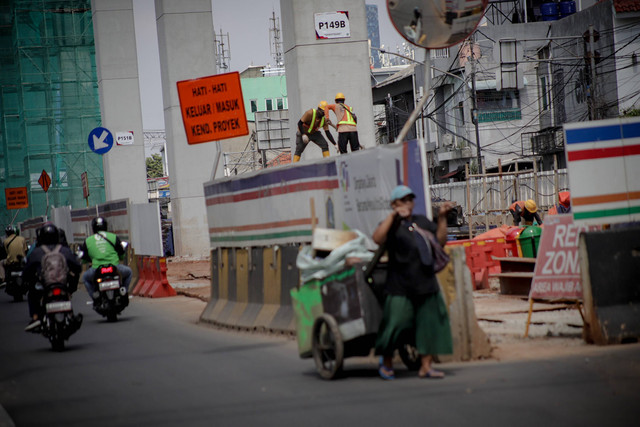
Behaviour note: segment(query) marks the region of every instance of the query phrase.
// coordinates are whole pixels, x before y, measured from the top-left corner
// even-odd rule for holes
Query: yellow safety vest
[[[353,117],[352,112],[352,108],[348,106],[343,104],[344,112],[346,113],[347,119],[348,120],[342,120],[338,122],[338,125],[344,124],[345,125],[351,125],[356,126],[356,123]]]
[[[323,127],[324,125],[324,121],[325,117],[323,116],[318,127],[314,127],[316,120],[316,109],[313,109],[312,119],[311,123],[307,132],[310,134],[314,132],[316,130]]]

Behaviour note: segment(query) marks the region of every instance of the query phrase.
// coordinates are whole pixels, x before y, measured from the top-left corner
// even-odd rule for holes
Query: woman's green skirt
[[[436,293],[411,297],[389,295],[385,302],[383,318],[380,325],[376,341],[376,355],[391,355],[397,347],[413,337],[407,335],[415,333],[415,345],[420,355],[452,354],[453,350],[451,331],[447,309],[440,293]]]

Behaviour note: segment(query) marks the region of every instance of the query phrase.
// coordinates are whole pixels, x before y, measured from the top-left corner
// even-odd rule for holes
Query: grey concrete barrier
[[[453,344],[453,356],[440,356],[440,361],[465,361],[486,358],[491,356],[491,347],[489,339],[477,322],[473,297],[473,284],[470,270],[466,262],[465,249],[461,246],[448,246],[444,248],[452,260],[437,276],[446,303],[449,311]]]
[[[224,327],[246,330],[260,330],[295,335],[296,327],[290,292],[299,282],[299,271],[296,266],[296,260],[299,250],[299,245],[258,248],[220,248],[211,251],[211,298],[200,317],[200,321]],[[437,275],[450,313],[454,349],[454,354],[440,359],[462,361],[490,357],[491,348],[488,338],[477,323],[473,300],[473,287],[463,248],[446,248],[451,255],[451,263]]]
[[[271,332],[291,334],[295,333],[295,321],[289,290],[298,285],[299,273],[295,262],[299,249],[299,245],[287,245],[261,248],[219,248],[211,251],[211,298],[200,317],[201,321],[227,327],[249,330],[263,330]]]

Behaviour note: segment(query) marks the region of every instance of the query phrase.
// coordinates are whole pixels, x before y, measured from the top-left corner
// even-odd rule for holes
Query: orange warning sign
[[[39,179],[38,182],[41,186],[45,192],[47,192],[49,188],[51,183],[51,179],[47,172],[43,170]]]
[[[29,204],[28,199],[27,187],[17,187],[13,188],[5,188],[5,193],[6,203],[7,209],[15,209],[28,208]]]
[[[224,74],[177,82],[177,86],[184,126],[189,144],[196,144],[246,135],[249,134],[240,82],[239,72],[233,72]]]

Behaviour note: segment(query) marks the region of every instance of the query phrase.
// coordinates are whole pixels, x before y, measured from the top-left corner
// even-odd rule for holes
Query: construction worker
[[[571,211],[571,199],[569,191],[564,191],[559,193],[559,203],[553,206],[548,212],[549,215],[561,214],[570,213]]]
[[[341,154],[347,153],[347,143],[349,143],[352,152],[360,149],[360,147],[356,125],[357,125],[357,118],[353,112],[353,109],[344,103],[345,97],[343,93],[340,92],[335,95],[335,104],[327,105],[327,111],[332,110],[336,116],[338,136],[338,147]]]
[[[307,110],[302,116],[297,125],[298,129],[296,133],[296,148],[292,162],[298,162],[309,141],[312,141],[321,148],[323,157],[328,157],[329,153],[328,144],[319,131],[320,128],[324,129],[325,134],[334,146],[337,144],[329,131],[330,120],[326,114],[327,101],[321,101],[316,109]]]
[[[543,223],[537,211],[537,205],[534,200],[530,199],[524,201],[517,201],[512,204],[509,209],[513,217],[514,225],[518,226],[522,218],[525,225],[533,225],[534,218],[540,226]]]

